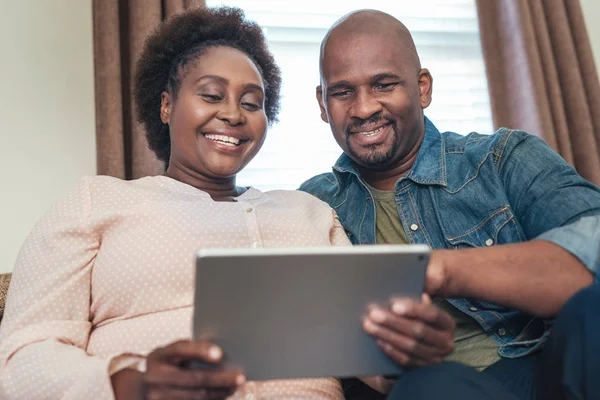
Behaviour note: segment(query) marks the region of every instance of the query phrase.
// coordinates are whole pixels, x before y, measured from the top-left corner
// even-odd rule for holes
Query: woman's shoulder
[[[132,180],[127,180],[115,177],[104,175],[97,175],[93,176],[82,176],[69,195],[87,198],[90,203],[97,206],[104,203],[114,205],[121,203],[128,203],[137,201],[138,198],[144,198],[151,192],[155,192],[161,185],[159,176],[149,176]]]
[[[96,175],[94,176],[85,176],[80,179],[79,186],[86,186],[95,191],[99,190],[104,191],[115,191],[122,192],[123,190],[128,191],[135,191],[143,188],[154,187],[160,186],[159,185],[160,176],[148,176],[131,180],[126,180],[121,178],[105,175]]]
[[[298,190],[272,190],[263,193],[264,196],[270,197],[286,204],[292,204],[296,206],[300,206],[323,209],[324,210],[330,210],[331,208],[327,203],[312,195],[306,192]]]

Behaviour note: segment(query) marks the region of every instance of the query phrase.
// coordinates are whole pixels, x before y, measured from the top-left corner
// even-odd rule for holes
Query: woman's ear
[[[172,103],[172,98],[171,94],[165,91],[161,93],[161,100],[160,115],[161,121],[165,124],[169,124],[171,115]]]

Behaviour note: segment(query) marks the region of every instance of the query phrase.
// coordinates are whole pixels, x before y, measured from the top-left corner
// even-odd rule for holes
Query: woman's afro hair
[[[147,39],[137,63],[134,81],[134,97],[137,107],[137,116],[139,121],[145,128],[149,147],[161,161],[168,163],[170,155],[170,145],[169,126],[163,123],[160,117],[161,96],[163,91],[169,91],[176,99],[184,68],[190,63],[195,61],[208,47],[225,46],[233,47],[247,54],[257,67],[262,76],[265,87],[265,111],[269,124],[276,122],[279,110],[281,78],[280,71],[267,47],[265,38],[259,25],[246,19],[243,11],[238,8],[226,7],[198,8],[181,13],[161,23]]]

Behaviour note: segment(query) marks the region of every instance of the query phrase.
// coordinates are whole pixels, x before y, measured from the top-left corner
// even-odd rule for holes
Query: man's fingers
[[[430,325],[437,327],[443,330],[455,330],[455,323],[452,317],[448,313],[431,303],[418,303],[409,299],[392,300],[391,308],[392,312],[398,315],[406,318],[422,320]]]
[[[436,344],[432,345],[417,338],[401,334],[385,326],[373,324],[370,320],[366,320],[364,326],[365,330],[381,342],[389,344],[398,351],[411,356],[428,360],[446,356],[452,349],[451,345]]]
[[[144,375],[144,383],[148,386],[165,386],[189,389],[214,388],[227,389],[239,386],[245,382],[245,378],[241,373],[233,371],[214,371],[206,370],[182,369],[174,365],[162,363],[155,363],[148,366],[148,370]]]
[[[380,331],[384,333],[388,331],[395,336],[401,336],[411,340],[437,349],[437,351],[446,352],[452,352],[454,345],[453,330],[440,330],[436,327],[433,327],[420,320],[404,318],[386,310],[379,308],[374,308],[369,311],[368,317],[365,321],[364,328],[367,332],[377,337],[381,335]]]
[[[202,341],[180,340],[181,341],[174,342],[164,347],[154,350],[148,357],[148,362],[156,361],[165,363],[178,364],[184,360],[199,360],[211,363],[218,363],[222,357],[222,351],[218,346],[206,341]]]
[[[392,359],[401,365],[409,368],[420,367],[441,363],[443,361],[443,357],[435,357],[427,359],[423,359],[417,356],[410,354],[408,354],[396,348],[392,345],[388,343],[378,340],[378,345],[385,354]]]

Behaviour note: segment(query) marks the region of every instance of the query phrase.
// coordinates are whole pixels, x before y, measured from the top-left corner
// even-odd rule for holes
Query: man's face
[[[418,63],[394,35],[374,34],[333,34],[329,39],[323,56],[321,86],[317,88],[317,96],[321,109],[321,118],[330,124],[335,139],[346,154],[362,167],[378,170],[386,170],[394,168],[401,163],[422,138],[424,127],[423,109],[431,102],[431,77],[427,70],[419,70]]]

